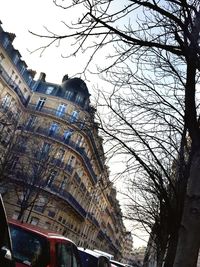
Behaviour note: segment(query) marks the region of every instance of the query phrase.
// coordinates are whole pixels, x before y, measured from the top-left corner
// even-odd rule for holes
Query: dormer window
[[[46,94],[51,94],[53,92],[54,88],[53,86],[48,86],[46,90]]]
[[[17,64],[19,60],[19,56],[16,54],[14,57],[13,61],[15,65]]]
[[[8,44],[9,44],[9,40],[8,37],[5,37],[3,43],[3,47],[6,48],[7,48]]]
[[[30,74],[28,77],[28,84],[30,85],[32,81],[32,76]]]
[[[76,97],[75,102],[78,104],[82,104],[83,100],[83,96],[78,94]]]
[[[22,75],[23,75],[23,74],[25,70],[25,66],[23,64],[20,71]]]
[[[73,92],[71,91],[66,91],[65,96],[68,100],[71,100],[73,96]]]

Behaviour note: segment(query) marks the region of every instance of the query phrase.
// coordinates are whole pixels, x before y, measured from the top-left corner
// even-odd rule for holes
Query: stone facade
[[[4,130],[11,136],[14,132],[19,140],[15,153],[6,182],[9,186],[3,191],[5,203],[9,218],[19,219],[19,215],[26,197],[29,198],[29,203],[21,216],[21,220],[52,230],[57,231],[75,241],[77,245],[105,251],[114,255],[116,259],[122,260],[123,254],[127,257],[127,249],[130,249],[131,245],[127,245],[125,235],[126,231],[122,219],[122,215],[119,203],[116,197],[116,191],[109,179],[109,172],[105,162],[102,140],[98,133],[98,126],[94,119],[95,110],[90,103],[90,94],[85,82],[79,78],[69,78],[66,74],[60,84],[51,83],[46,81],[45,73],[41,73],[36,81],[35,76],[35,71],[28,69],[19,52],[12,46],[15,35],[4,31],[0,25],[0,75],[1,147],[6,151],[10,143],[10,138],[5,139]],[[1,121],[5,119],[12,123],[3,125]],[[13,132],[8,128],[14,127]],[[26,162],[22,170],[22,163]]]

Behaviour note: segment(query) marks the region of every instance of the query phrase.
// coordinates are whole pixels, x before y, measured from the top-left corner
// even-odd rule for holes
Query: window
[[[7,36],[4,38],[3,45],[4,46],[2,47],[7,48],[8,44],[9,44],[9,40]]]
[[[60,104],[57,109],[56,114],[56,116],[61,117],[63,117],[65,113],[66,109],[66,105],[64,104]]]
[[[13,246],[13,250],[14,258],[15,258],[21,263],[26,263],[28,267],[29,266],[35,266],[45,267],[49,265],[50,257],[50,247],[49,242],[46,237],[44,237],[41,235],[32,232],[17,226],[10,224],[10,229]],[[38,219],[33,217],[32,217],[32,219]]]
[[[76,171],[79,177],[81,178],[83,175],[83,169],[77,169]]]
[[[16,65],[17,64],[19,60],[19,56],[17,54],[14,56],[13,63]]]
[[[51,144],[49,143],[44,142],[43,146],[42,151],[46,153],[49,153],[50,148]]]
[[[11,95],[7,94],[3,97],[2,102],[2,107],[4,108],[8,108],[10,106],[11,102]]]
[[[76,97],[75,102],[78,104],[82,104],[83,103],[83,99],[84,99],[82,95],[78,94]]]
[[[47,222],[45,222],[44,229],[50,229],[51,225],[51,223]]]
[[[70,122],[72,122],[72,123],[77,121],[79,114],[79,112],[77,111],[73,111],[70,117]]]
[[[14,211],[12,218],[12,219],[17,220],[19,215],[19,211]]]
[[[74,266],[72,264],[72,247],[71,243],[67,244],[63,243],[57,243],[56,246],[56,250],[57,266],[60,267],[70,267]]]
[[[49,130],[49,136],[54,136],[57,132],[59,128],[59,125],[57,123],[53,122],[50,127]]]
[[[46,142],[45,143],[44,141],[43,146],[40,152],[41,156],[44,157],[48,155],[51,147],[51,144]]]
[[[39,221],[39,219],[35,217],[31,217],[31,221],[30,224],[34,225],[38,225]]]
[[[73,134],[73,130],[71,129],[69,129],[65,131],[64,134],[64,139],[65,143],[67,143],[72,135]]]
[[[65,150],[63,149],[59,149],[56,154],[56,159],[58,159],[62,161],[65,153]]]
[[[71,266],[76,267],[81,267],[80,259],[80,255],[77,250],[75,246],[73,245],[72,244],[73,252],[72,256],[73,260],[73,265]]]
[[[67,178],[65,175],[61,183],[60,184],[60,191],[64,191],[65,189],[66,184],[67,180]]]
[[[74,93],[71,91],[66,91],[65,96],[68,100],[71,100],[73,97]]]
[[[47,203],[47,199],[43,197],[40,196],[38,200],[36,202],[34,206],[34,209],[35,211],[43,213],[45,209]]]
[[[50,174],[47,180],[47,185],[46,186],[50,188],[52,187],[53,182],[54,182],[57,175],[57,171],[53,170]]]
[[[49,210],[48,212],[48,216],[52,218],[56,217],[55,216],[55,211]]]
[[[80,135],[78,135],[78,137],[76,141],[76,145],[79,147],[81,147],[81,146],[83,142],[83,137]]]
[[[18,142],[19,151],[21,152],[25,152],[26,150],[28,139],[28,137],[26,136],[20,136]]]
[[[22,66],[20,71],[22,75],[23,75],[23,74],[25,70],[25,65],[22,65]]]
[[[68,161],[68,165],[72,166],[73,168],[75,165],[75,158],[72,154]]]
[[[30,74],[28,77],[28,84],[30,85],[32,81],[32,76]]]
[[[28,120],[26,126],[26,128],[30,129],[33,128],[34,125],[36,121],[36,116],[32,115],[31,115]]]
[[[47,98],[40,98],[37,103],[36,108],[36,110],[40,111],[43,107],[45,103],[46,99]]]
[[[46,94],[51,94],[54,89],[54,87],[52,86],[48,86],[46,90]]]

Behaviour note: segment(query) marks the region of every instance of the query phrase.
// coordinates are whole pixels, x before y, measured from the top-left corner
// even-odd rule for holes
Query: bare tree
[[[58,155],[58,149],[54,148],[52,144],[46,143],[32,134],[25,132],[20,137],[16,145],[17,157],[13,163],[12,169],[12,173],[10,176],[10,182],[12,183],[12,187],[18,199],[18,204],[20,208],[19,214],[17,219],[19,220],[28,222],[31,214],[34,208],[41,210],[46,208],[49,202],[48,189],[49,191],[54,181],[55,175],[55,170],[59,160],[57,157]],[[41,196],[45,197],[46,201],[40,201]],[[28,214],[26,218],[24,216],[28,210]]]
[[[95,1],[86,0],[61,2],[54,0],[56,5],[66,9],[81,7],[81,13],[76,22],[69,24],[65,22],[67,29],[67,34],[59,35],[48,30],[46,37],[51,40],[47,45],[41,48],[43,50],[54,42],[69,38],[75,37],[75,41],[73,54],[90,49],[91,53],[87,66],[102,47],[114,46],[114,52],[110,56],[109,65],[99,71],[106,73],[121,81],[124,76],[126,83],[136,87],[134,98],[138,99],[138,92],[142,92],[142,80],[144,88],[148,82],[148,88],[140,94],[144,103],[151,98],[151,88],[155,86],[155,92],[162,99],[163,107],[171,107],[161,119],[169,122],[165,126],[170,126],[173,117],[173,126],[177,126],[177,132],[173,132],[172,142],[177,141],[175,150],[170,150],[171,156],[169,162],[165,162],[165,153],[159,153],[161,146],[166,145],[163,151],[168,151],[168,141],[162,142],[166,139],[154,134],[166,131],[170,140],[171,131],[169,127],[161,129],[160,116],[158,111],[159,105],[157,101],[155,116],[150,118],[154,123],[152,132],[150,127],[144,127],[148,119],[140,105],[135,112],[131,112],[132,116],[124,116],[125,108],[117,111],[122,122],[125,119],[137,139],[133,148],[134,141],[132,137],[123,141],[127,146],[115,146],[115,153],[119,149],[125,148],[128,154],[134,155],[133,159],[140,163],[143,159],[142,165],[150,176],[152,172],[145,160],[147,147],[151,153],[147,156],[150,163],[154,159],[160,167],[166,179],[160,180],[162,187],[171,180],[170,171],[166,173],[166,167],[172,168],[172,159],[177,162],[178,153],[181,140],[180,136],[184,129],[188,130],[191,149],[189,151],[189,164],[185,176],[189,175],[181,224],[179,231],[179,239],[173,267],[196,266],[200,243],[199,229],[200,225],[200,218],[199,214],[200,206],[199,202],[200,192],[199,174],[200,158],[200,142],[198,93],[199,73],[199,61],[200,3],[196,0],[171,0],[167,1],[151,0],[134,0],[126,1],[119,5],[114,5],[118,2],[105,0]],[[115,137],[112,129],[108,127],[109,135],[121,145],[122,132],[128,130],[118,123],[112,126],[120,128],[119,135]],[[141,135],[134,128],[134,124],[140,125],[141,119],[143,130]],[[155,108],[155,103],[152,99],[147,105],[151,110]],[[127,72],[127,66],[133,70],[133,76],[129,76]],[[108,103],[115,117],[115,108]],[[120,76],[116,70],[116,66],[121,69]],[[152,148],[152,144],[157,148],[157,152]],[[164,163],[163,167],[159,163],[160,159]],[[131,107],[135,107],[134,101]],[[119,97],[117,104],[121,101]],[[177,175],[181,177],[182,173]],[[134,14],[137,18],[133,18]],[[134,162],[130,165],[134,166]]]
[[[13,113],[8,106],[4,105],[2,101],[0,101],[0,155],[0,180],[1,188],[4,192],[6,190],[5,185],[8,184],[9,180],[9,176],[11,172],[11,167],[15,158],[16,158],[16,149],[15,151],[16,144],[19,140],[19,136],[20,136],[22,132],[18,118],[17,114]]]

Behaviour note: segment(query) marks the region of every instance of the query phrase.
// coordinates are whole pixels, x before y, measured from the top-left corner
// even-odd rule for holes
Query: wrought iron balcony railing
[[[84,150],[84,148],[79,147],[76,143],[70,140],[65,140],[64,136],[58,133],[51,133],[50,137],[49,134],[49,129],[45,128],[39,127],[35,129],[34,127],[28,127],[24,128],[28,131],[29,131],[41,134],[41,135],[48,136],[51,138],[63,143],[67,144],[68,146],[74,150],[79,153],[79,154],[82,158],[86,165],[92,178],[95,184],[97,182],[97,178],[96,174],[95,174],[89,159],[87,156],[87,155]]]
[[[26,106],[28,103],[29,99],[26,99],[23,94],[20,88],[11,78],[2,66],[1,64],[0,66],[0,75],[4,80],[16,94],[17,94],[21,101],[24,106]]]
[[[60,188],[55,185],[52,185],[50,188],[51,191],[57,194],[69,203],[83,218],[85,218],[87,213],[85,210],[79,203],[70,193],[66,191],[60,190]]]
[[[57,109],[42,107],[42,109],[38,110],[36,105],[34,104],[29,103],[28,106],[29,109],[32,110],[55,116],[68,122],[69,123],[74,125],[86,133],[88,137],[89,137],[94,149],[95,153],[95,154],[97,157],[100,165],[103,171],[103,165],[102,160],[100,156],[93,136],[90,129],[89,125],[85,125],[88,123],[81,121],[83,120],[77,120],[73,122],[72,122],[70,114],[63,113],[58,111]]]

